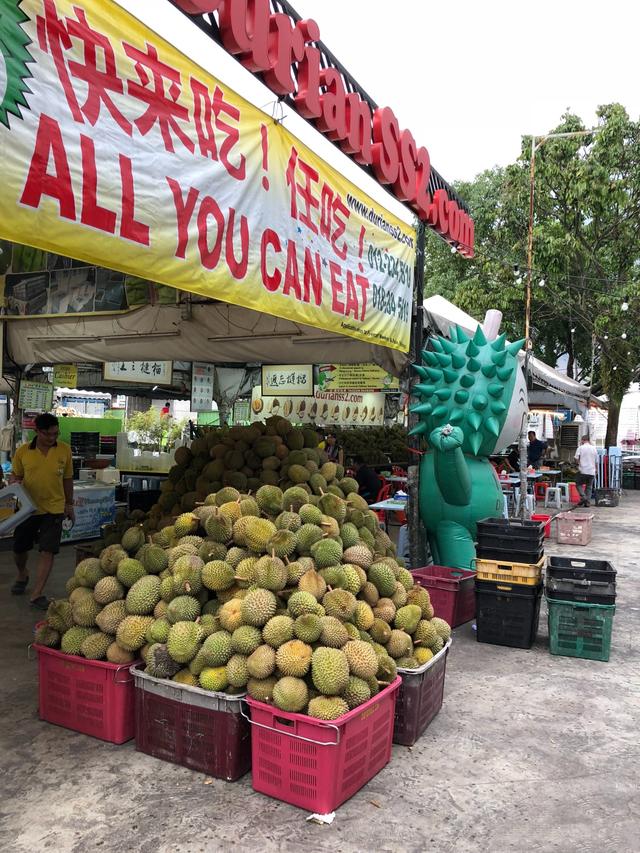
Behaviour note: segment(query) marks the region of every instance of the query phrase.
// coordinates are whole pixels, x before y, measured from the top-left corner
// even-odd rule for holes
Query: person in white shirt
[[[598,457],[597,449],[590,443],[588,435],[584,435],[581,440],[581,444],[576,453],[575,458],[578,463],[579,468],[579,472],[576,477],[576,487],[581,499],[577,506],[590,506],[590,497],[592,492],[592,488],[596,473],[596,465]]]

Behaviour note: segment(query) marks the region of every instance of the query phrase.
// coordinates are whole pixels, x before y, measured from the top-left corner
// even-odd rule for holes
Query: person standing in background
[[[19,447],[14,455],[10,483],[21,483],[37,508],[36,513],[17,526],[14,532],[13,552],[18,576],[11,589],[12,594],[19,595],[25,593],[29,580],[27,569],[28,554],[36,542],[39,548],[36,580],[30,599],[32,606],[45,611],[49,603],[43,592],[52,568],[55,556],[59,551],[64,517],[74,520],[73,493],[73,471],[71,449],[69,445],[58,440],[59,430],[58,420],[52,413],[39,414],[35,421],[36,435],[32,441]]]
[[[547,448],[547,442],[537,439],[536,434],[532,429],[528,433],[529,443],[527,449],[527,461],[529,465],[536,469],[540,468],[544,454]]]
[[[325,450],[328,460],[337,464],[344,465],[344,453],[342,448],[338,444],[336,434],[330,433],[326,435],[325,444]]]
[[[171,402],[167,401],[160,411],[160,416],[161,418],[166,417],[170,415],[170,403]]]
[[[591,494],[596,473],[596,467],[598,456],[597,449],[590,443],[588,435],[584,435],[581,440],[581,444],[578,448],[575,455],[575,459],[578,463],[579,471],[576,477],[576,487],[581,499],[577,506],[589,507]]]

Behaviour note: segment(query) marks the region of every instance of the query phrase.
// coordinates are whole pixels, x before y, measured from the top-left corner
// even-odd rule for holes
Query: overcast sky
[[[521,134],[541,134],[555,126],[566,107],[579,114],[587,124],[595,123],[595,109],[601,103],[621,102],[636,120],[640,111],[638,44],[639,4],[633,0],[538,0],[534,3],[503,0],[459,0],[440,2],[429,0],[291,0],[299,14],[316,19],[324,42],[378,104],[392,106],[402,125],[411,129],[418,143],[428,146],[433,164],[447,180],[468,179],[486,168],[511,162],[519,155]],[[273,96],[211,42],[165,0],[120,0],[118,2],[230,86],[269,112]],[[350,164],[294,114],[286,118],[286,126],[353,180],[362,182],[362,172]],[[365,189],[399,214],[401,207],[367,183]]]

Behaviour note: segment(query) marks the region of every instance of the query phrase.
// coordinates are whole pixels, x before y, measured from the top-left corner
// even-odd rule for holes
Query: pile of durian
[[[416,669],[441,650],[452,632],[447,622],[434,616],[428,592],[413,582],[412,574],[394,557],[395,547],[358,491],[357,483],[315,448],[307,448],[306,461],[293,461],[287,475],[296,485],[261,485],[253,495],[225,485],[189,512],[180,513],[170,524],[149,536],[140,524],[127,528],[120,543],[107,546],[98,557],[82,560],[67,583],[68,599],[51,602],[45,623],[37,629],[36,643],[90,659],[124,663],[142,658],[147,674],[211,691],[248,695],[286,711],[303,713],[325,720],[335,719],[368,700],[396,677],[398,669]]]

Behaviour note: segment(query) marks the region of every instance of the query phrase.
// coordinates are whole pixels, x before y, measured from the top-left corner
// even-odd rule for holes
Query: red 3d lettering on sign
[[[220,33],[224,48],[236,57],[248,70],[260,75],[267,86],[279,96],[290,96],[296,110],[359,164],[371,167],[376,179],[448,241],[458,244],[461,255],[474,257],[474,222],[443,189],[437,189],[432,198],[429,191],[431,169],[429,152],[425,146],[418,146],[410,131],[401,129],[393,110],[388,107],[379,107],[372,113],[369,104],[356,93],[346,92],[340,73],[334,68],[322,66],[320,50],[312,45],[320,40],[320,29],[312,18],[295,22],[286,14],[270,12],[269,0],[173,0],[179,7],[189,14],[218,12]]]

